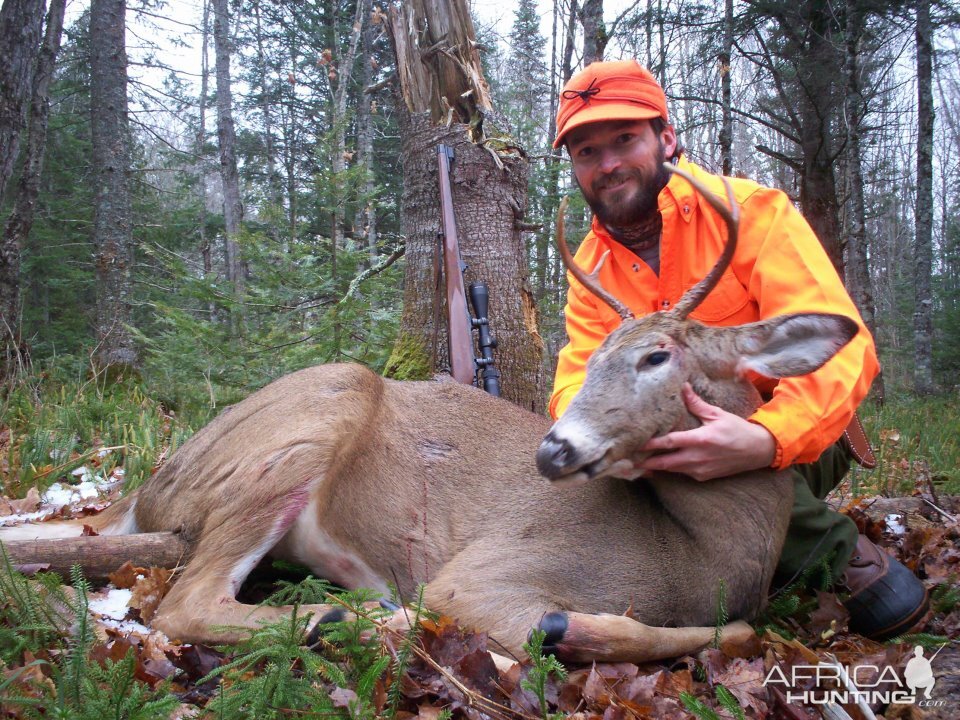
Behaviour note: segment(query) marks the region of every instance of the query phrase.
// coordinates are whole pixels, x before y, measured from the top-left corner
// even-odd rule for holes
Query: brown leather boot
[[[850,614],[850,630],[875,640],[887,639],[904,633],[917,623],[928,609],[929,601],[926,588],[909,569],[868,540],[865,536],[860,535],[853,556],[840,582],[850,592],[850,596],[844,603]]]

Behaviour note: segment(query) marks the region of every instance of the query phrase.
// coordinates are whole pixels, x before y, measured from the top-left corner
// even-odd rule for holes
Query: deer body
[[[729,617],[751,619],[762,606],[785,536],[792,503],[792,482],[786,474],[763,470],[701,484],[677,474],[637,479],[636,453],[651,437],[698,422],[687,411],[680,392],[687,381],[707,401],[747,417],[760,400],[746,372],[776,377],[809,373],[824,363],[857,332],[856,322],[843,316],[811,314],[780,317],[736,328],[706,328],[674,311],[626,320],[591,357],[585,385],[557,424],[475,389],[453,383],[390,382],[355,364],[318,366],[279,379],[229,409],[196,434],[137,492],[94,518],[0,530],[0,540],[79,533],[84,522],[104,533],[181,531],[194,551],[159,609],[153,624],[176,639],[207,642],[228,641],[291,610],[243,605],[234,596],[252,567],[268,553],[305,564],[318,574],[346,586],[384,590],[394,582],[406,600],[425,582],[425,605],[486,633],[517,655],[532,626],[546,629],[550,648],[566,659],[642,661],[693,652],[713,640],[717,597],[724,582]],[[749,626],[733,623],[726,635],[750,634]],[[318,620],[331,608],[313,606]]]

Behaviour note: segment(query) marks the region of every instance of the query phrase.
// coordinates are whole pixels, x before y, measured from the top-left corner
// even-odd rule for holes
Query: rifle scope
[[[484,281],[473,281],[469,287],[469,293],[475,317],[471,318],[471,324],[478,329],[478,346],[480,357],[476,358],[476,376],[475,383],[478,387],[482,386],[485,391],[494,396],[500,397],[500,372],[494,367],[493,348],[497,347],[497,342],[490,333],[488,317],[489,295],[488,287]]]

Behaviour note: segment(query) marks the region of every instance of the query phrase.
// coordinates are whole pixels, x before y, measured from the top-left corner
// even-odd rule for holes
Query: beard
[[[639,168],[625,169],[596,179],[591,185],[589,191],[580,184],[580,189],[593,212],[603,225],[615,235],[628,234],[631,227],[641,224],[646,224],[652,214],[658,210],[658,196],[669,180],[669,173],[663,166],[665,159],[665,150],[662,142],[658,142],[658,150],[656,160],[652,174]],[[616,185],[628,179],[634,179],[633,189],[628,188],[605,199],[600,199],[600,191],[607,187]]]

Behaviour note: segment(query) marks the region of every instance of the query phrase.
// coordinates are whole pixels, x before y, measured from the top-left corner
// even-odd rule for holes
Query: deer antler
[[[563,263],[573,276],[587,289],[617,312],[624,321],[634,319],[634,314],[625,304],[603,288],[599,281],[598,276],[601,269],[609,254],[609,250],[605,252],[591,273],[587,274],[576,264],[565,240],[564,217],[568,205],[569,197],[564,197],[559,205],[556,227],[556,241]]]
[[[671,311],[680,318],[684,319],[701,304],[706,297],[715,287],[730,264],[736,248],[739,224],[739,207],[736,201],[731,187],[726,178],[722,178],[729,205],[725,205],[721,200],[687,172],[668,163],[663,164],[669,172],[678,174],[691,184],[724,219],[728,229],[728,240],[721,255],[712,269],[702,280],[684,294]]]

